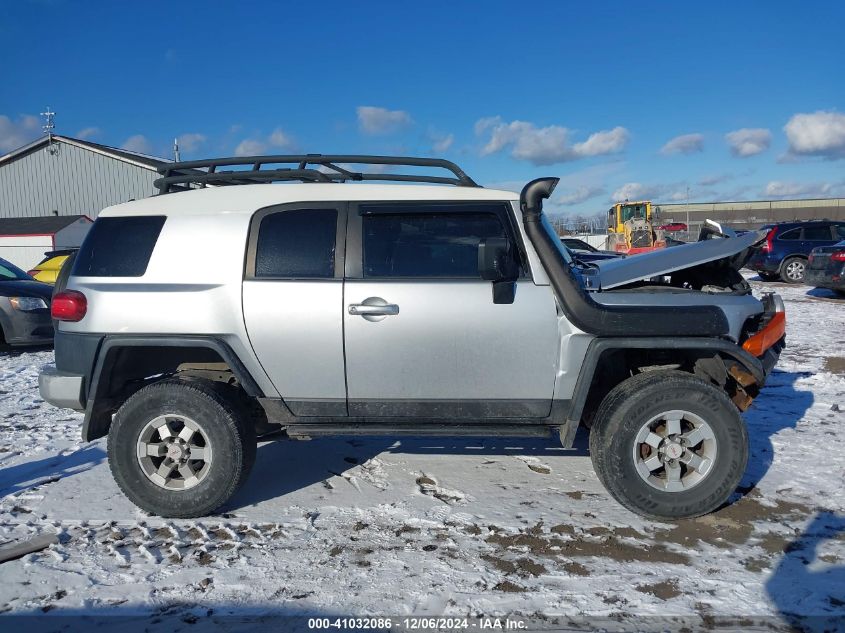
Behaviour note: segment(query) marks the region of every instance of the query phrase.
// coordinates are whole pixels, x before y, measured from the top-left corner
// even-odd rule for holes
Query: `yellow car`
[[[77,249],[66,249],[46,252],[45,257],[34,267],[26,273],[38,281],[51,284],[55,284],[56,280],[63,265],[70,255],[74,253]]]

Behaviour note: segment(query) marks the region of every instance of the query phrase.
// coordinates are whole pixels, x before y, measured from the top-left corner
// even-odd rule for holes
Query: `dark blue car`
[[[845,221],[826,221],[787,222],[761,227],[769,230],[765,242],[750,259],[746,267],[757,272],[762,279],[771,281],[779,278],[788,283],[803,283],[810,252],[816,247],[833,245],[845,238]]]

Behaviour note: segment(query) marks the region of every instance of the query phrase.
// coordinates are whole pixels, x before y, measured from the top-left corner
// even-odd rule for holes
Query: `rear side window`
[[[333,209],[297,209],[275,213],[265,216],[260,223],[256,249],[255,278],[334,278],[337,225],[337,211]]]
[[[818,226],[806,227],[805,226],[803,240],[819,241],[830,241],[832,238],[830,225],[826,226]]]
[[[845,239],[845,224],[839,224],[841,225],[836,225],[835,229],[836,235],[838,238]]]
[[[478,244],[482,239],[496,237],[509,237],[496,214],[467,212],[447,213],[435,212],[431,213],[372,214],[363,216],[363,259],[364,277],[375,277],[480,278],[478,267]]]
[[[801,240],[801,229],[793,229],[783,233],[783,234],[779,236],[779,240]]]
[[[138,216],[136,217],[116,217],[98,218],[90,230],[76,258],[72,274],[76,276],[109,277],[138,277],[144,275],[154,248],[165,221],[165,216]]]

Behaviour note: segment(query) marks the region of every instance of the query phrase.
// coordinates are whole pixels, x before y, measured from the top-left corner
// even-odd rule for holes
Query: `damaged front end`
[[[785,345],[785,314],[783,302],[775,293],[765,293],[759,298],[753,296],[751,287],[740,271],[753,254],[755,249],[765,238],[765,231],[739,235],[710,222],[704,229],[698,242],[676,246],[625,259],[599,263],[582,276],[594,301],[606,306],[621,306],[626,305],[691,307],[705,305],[717,306],[724,314],[728,324],[728,330],[721,338],[736,345],[736,354],[721,353],[696,359],[693,369],[694,373],[724,388],[739,409],[745,411],[761,389]]]

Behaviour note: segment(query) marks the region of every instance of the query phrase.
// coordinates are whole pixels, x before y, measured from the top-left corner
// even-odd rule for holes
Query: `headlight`
[[[42,298],[32,297],[11,297],[10,300],[12,307],[18,310],[27,312],[41,309],[45,309],[48,307],[46,302]]]

